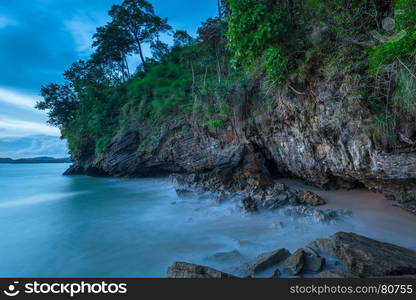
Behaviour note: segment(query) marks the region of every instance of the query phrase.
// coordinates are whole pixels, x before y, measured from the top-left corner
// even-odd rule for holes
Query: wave
[[[34,205],[47,202],[56,201],[58,201],[78,194],[80,193],[52,193],[50,194],[45,194],[32,196],[13,200],[0,203],[0,208],[9,208],[13,207],[22,206]]]

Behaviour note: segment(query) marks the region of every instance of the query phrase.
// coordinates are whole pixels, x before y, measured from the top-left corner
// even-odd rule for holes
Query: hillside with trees
[[[218,0],[218,15],[203,22],[196,37],[171,27],[167,19],[157,16],[152,5],[144,0],[124,0],[121,5],[114,5],[109,12],[112,21],[97,29],[92,46],[94,51],[89,60],[76,62],[64,73],[65,83],[42,86],[42,99],[36,108],[49,111],[49,123],[60,128],[63,136],[68,141],[77,173],[136,176],[157,171],[196,173],[217,171],[226,165],[235,175],[236,165],[230,167],[216,156],[238,144],[246,149],[239,162],[242,174],[261,173],[267,177],[282,174],[304,179],[320,186],[362,186],[380,190],[407,206],[416,199],[413,166],[416,152],[416,67],[415,60],[416,38],[416,4],[414,0],[333,1],[329,0]],[[110,164],[110,158],[128,152],[129,166],[122,165],[125,160],[117,160],[117,165]],[[127,59],[133,55],[140,64],[136,70],[131,70]],[[185,137],[194,140],[187,149],[178,148]],[[244,161],[255,162],[256,172],[241,166]],[[174,39],[173,45],[167,45],[161,37],[169,33]],[[200,165],[201,158],[192,157],[199,152],[202,157],[214,157]],[[143,47],[150,47],[152,54],[150,58],[144,56]],[[131,138],[129,146],[119,146]],[[206,152],[212,145],[213,153]]]

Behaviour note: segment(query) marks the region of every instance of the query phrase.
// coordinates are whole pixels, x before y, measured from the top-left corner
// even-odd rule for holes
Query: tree
[[[226,20],[230,14],[231,13],[227,3],[227,0],[217,0],[218,18],[222,21],[226,21]]]
[[[76,111],[79,101],[72,87],[68,84],[50,84],[46,86],[42,86],[41,91],[41,95],[43,98],[43,100],[38,102],[35,107],[40,110],[48,110],[48,116],[49,118],[48,123],[52,125],[57,127],[62,130],[68,125],[70,121],[74,120],[76,115]]]
[[[182,30],[176,30],[173,36],[174,40],[174,47],[182,47],[187,46],[193,43],[194,40],[186,31]]]
[[[202,23],[202,26],[198,29],[198,33],[199,37],[203,44],[207,47],[210,52],[214,53],[216,60],[216,69],[218,80],[221,83],[222,77],[224,60],[225,56],[225,52],[226,40],[224,35],[225,31],[223,29],[224,23],[218,18],[210,18],[206,21]]]
[[[159,40],[156,41],[152,42],[150,46],[153,57],[155,60],[161,62],[165,56],[166,57],[169,53],[169,45]]]
[[[167,23],[167,19],[163,19],[155,15],[153,6],[145,0],[124,0],[122,4],[113,6],[109,13],[113,20],[113,22],[128,34],[129,34],[134,43],[136,50],[135,52],[139,55],[145,72],[147,72],[145,59],[143,52],[143,44],[146,43],[152,42],[154,38],[159,36],[160,33],[170,30],[171,28]]]
[[[95,61],[91,60],[83,61],[85,60],[79,60],[71,65],[69,69],[64,72],[64,78],[79,96],[88,87],[99,87],[100,85],[104,85],[108,86],[111,82],[111,76],[107,76],[111,70],[111,68],[108,69],[103,65],[96,64]]]
[[[97,49],[93,55],[93,58],[96,64],[105,64],[111,66],[115,63],[117,65],[124,82],[128,78],[130,74],[126,56],[133,51],[133,41],[129,35],[113,22],[101,27],[99,27],[93,37],[93,42],[92,46]]]

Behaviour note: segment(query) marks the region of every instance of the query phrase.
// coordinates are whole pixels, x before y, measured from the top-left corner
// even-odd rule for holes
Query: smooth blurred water
[[[81,176],[67,177],[61,175],[68,165],[55,164],[25,165],[0,165],[0,277],[164,277],[168,266],[177,260],[209,265],[230,272],[237,266],[230,263],[207,262],[205,258],[217,252],[238,250],[249,260],[263,252],[285,247],[292,251],[317,238],[326,237],[338,231],[359,231],[367,227],[353,218],[334,224],[316,224],[308,221],[291,219],[277,212],[267,212],[254,216],[244,215],[236,202],[231,201],[220,205],[214,205],[211,195],[178,198],[172,185],[164,178],[130,180],[126,179],[93,178]],[[400,240],[404,246],[412,247],[415,242],[404,233]],[[412,225],[416,224],[415,219],[410,219]]]

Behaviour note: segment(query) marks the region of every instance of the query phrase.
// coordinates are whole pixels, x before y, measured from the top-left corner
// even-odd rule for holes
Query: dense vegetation
[[[270,89],[283,89],[286,85],[295,90],[296,85],[304,85],[316,79],[337,79],[354,87],[355,91],[341,100],[346,106],[358,104],[370,112],[374,120],[374,141],[386,151],[393,151],[398,144],[413,134],[404,129],[404,124],[415,120],[416,110],[415,88],[416,72],[415,56],[416,42],[416,0],[365,0],[344,1],[322,0],[218,0],[218,16],[202,23],[196,38],[181,30],[174,31],[166,20],[156,15],[152,5],[144,0],[124,0],[121,5],[114,5],[109,14],[112,21],[96,30],[93,44],[94,52],[89,60],[76,62],[64,73],[65,83],[43,86],[41,92],[44,100],[37,104],[38,109],[49,111],[49,122],[61,129],[63,137],[67,139],[73,156],[104,151],[112,138],[130,126],[146,126],[156,133],[165,123],[184,117],[213,131],[220,130],[226,124],[235,101],[230,94],[236,89],[246,90],[260,81]],[[131,56],[137,57],[140,64],[135,72],[130,71],[128,60]],[[174,45],[168,45],[160,38],[165,33],[173,35]],[[145,45],[151,46],[152,58],[145,58],[143,51]],[[252,101],[265,98],[252,96]],[[147,143],[153,137],[149,133]],[[141,147],[145,151],[146,141]]]

